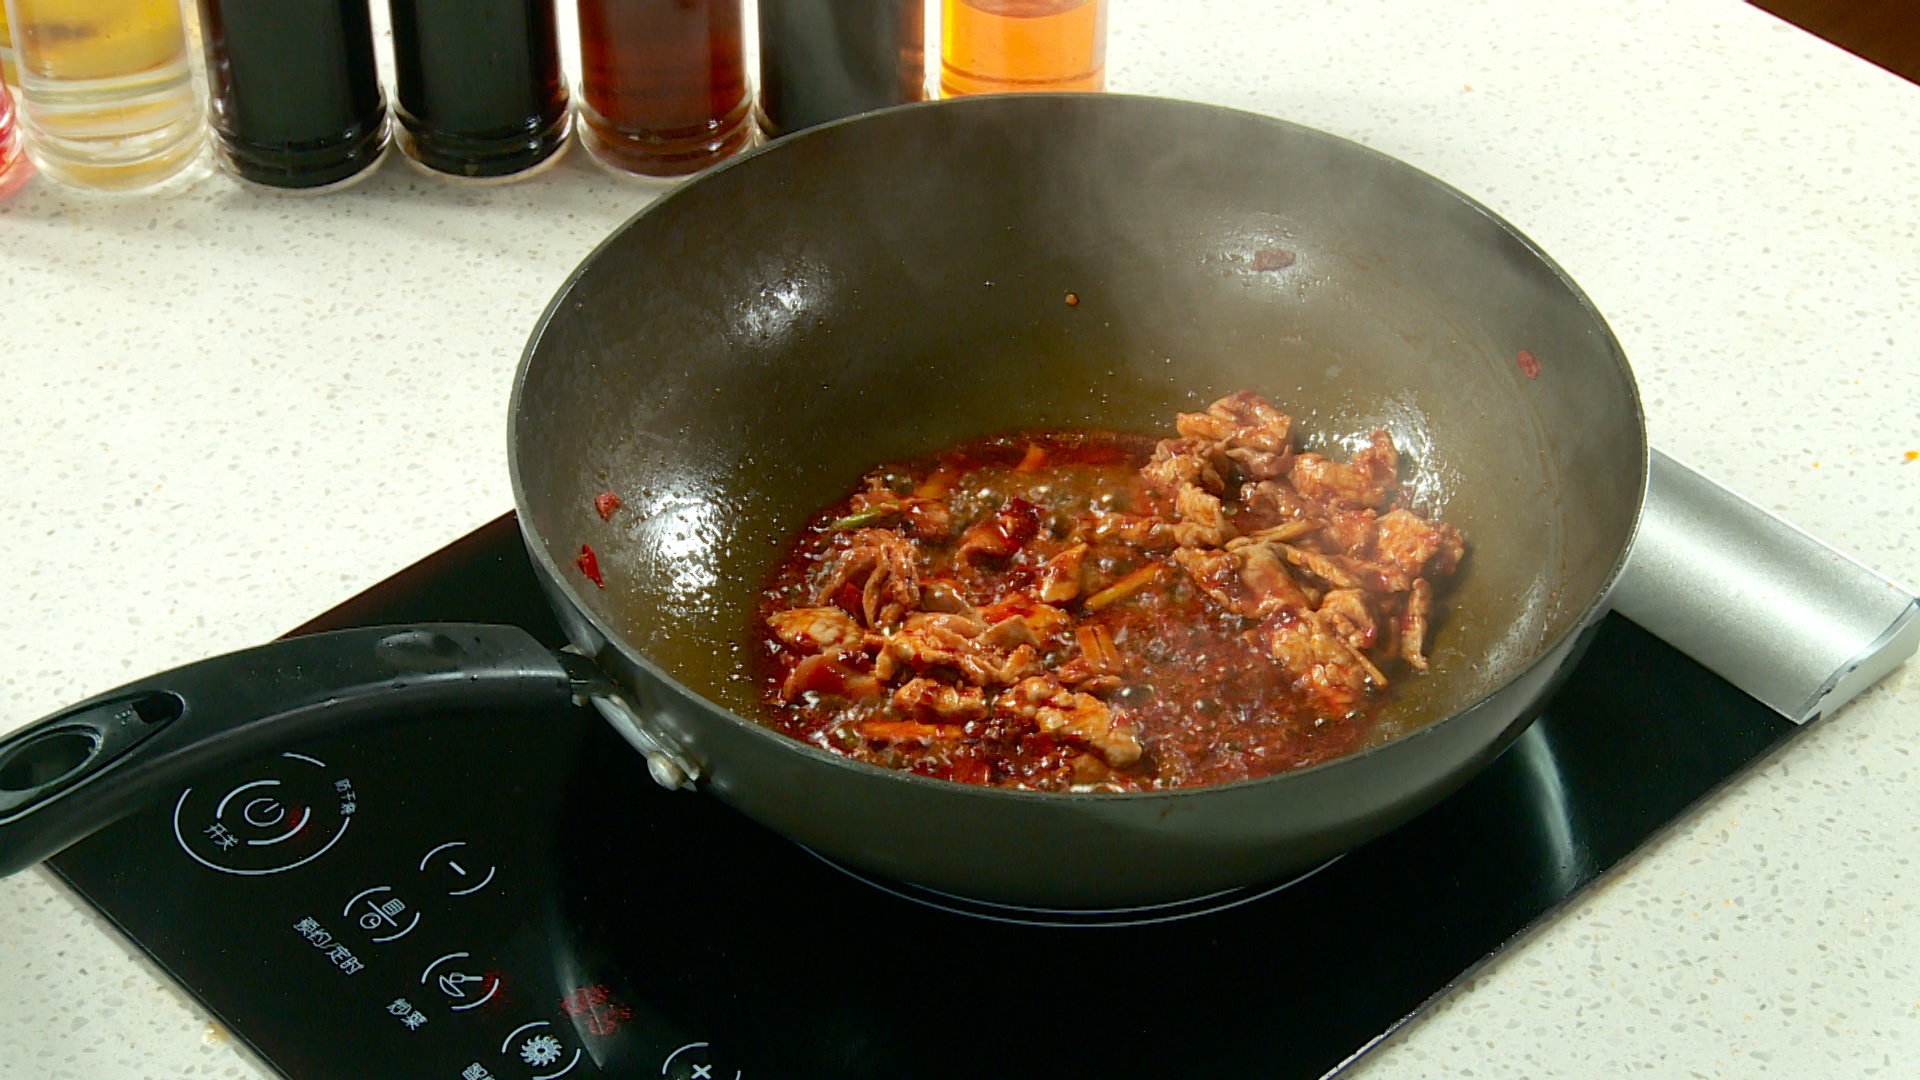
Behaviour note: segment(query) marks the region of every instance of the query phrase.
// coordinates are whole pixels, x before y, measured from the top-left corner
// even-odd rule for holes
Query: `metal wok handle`
[[[555,655],[518,627],[471,624],[422,624],[350,629],[297,637],[185,665],[93,697],[0,739],[0,875],[18,872],[102,828],[197,774],[309,736],[351,725],[402,720],[424,712],[480,708],[548,707],[581,696],[611,692],[612,684],[585,658]]]

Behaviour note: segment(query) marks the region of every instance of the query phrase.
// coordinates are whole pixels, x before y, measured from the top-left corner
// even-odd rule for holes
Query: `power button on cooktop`
[[[242,776],[184,789],[174,805],[173,827],[177,843],[190,858],[215,871],[241,876],[261,876],[282,872],[310,863],[332,849],[346,833],[358,808],[358,793],[350,778],[316,757],[285,752]]]

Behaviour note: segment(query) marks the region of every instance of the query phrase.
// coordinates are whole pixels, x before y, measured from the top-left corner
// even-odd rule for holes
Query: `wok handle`
[[[517,627],[473,624],[421,624],[356,628],[296,637],[200,661],[127,684],[54,714],[0,739],[0,876],[17,872],[95,832],[197,775],[321,733],[437,712],[551,707],[603,689],[588,661],[556,655]]]

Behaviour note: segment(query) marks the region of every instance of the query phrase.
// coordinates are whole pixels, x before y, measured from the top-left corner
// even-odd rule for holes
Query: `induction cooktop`
[[[1465,788],[1408,825],[1299,878],[1163,906],[1072,913],[982,904],[851,873],[745,819],[711,796],[656,787],[643,759],[590,710],[421,716],[386,728],[311,740],[202,779],[50,860],[47,864],[274,1070],[298,1079],[549,1080],[600,1076],[692,1080],[1145,1077],[1310,1078],[1337,1072],[1625,859],[1706,796],[1803,730],[1622,617],[1610,615],[1578,668],[1528,733]],[[561,646],[509,514],[294,631],[419,620],[509,621]]]

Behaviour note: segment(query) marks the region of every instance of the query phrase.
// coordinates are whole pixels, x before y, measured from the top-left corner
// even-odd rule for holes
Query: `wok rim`
[[[1442,728],[1486,706],[1606,614],[1612,594],[1628,564],[1643,521],[1650,466],[1650,450],[1644,406],[1637,381],[1618,338],[1597,306],[1565,269],[1516,226],[1484,204],[1419,167],[1345,137],[1263,113],[1198,101],[1141,94],[1064,92],[968,97],[907,103],[848,116],[781,136],[676,184],[611,230],[566,277],[536,322],[515,369],[508,408],[507,441],[509,472],[519,530],[538,570],[605,642],[647,675],[751,733],[817,763],[900,784],[924,786],[934,793],[1064,804],[1152,802],[1214,792],[1245,792],[1309,778],[1423,741]],[[966,784],[883,767],[829,752],[744,717],[690,688],[638,649],[587,604],[584,596],[549,554],[545,540],[530,523],[530,505],[521,467],[519,428],[528,374],[551,322],[563,310],[573,290],[606,251],[639,222],[708,177],[733,170],[796,141],[874,118],[930,109],[1024,108],[1035,102],[1075,103],[1074,107],[1105,108],[1086,104],[1106,99],[1229,114],[1332,143],[1410,173],[1473,210],[1516,241],[1552,274],[1598,328],[1610,361],[1625,384],[1638,441],[1638,457],[1632,519],[1623,543],[1600,587],[1565,628],[1533,647],[1527,663],[1468,703],[1389,740],[1309,766],[1257,777],[1210,784],[1126,792],[1058,792]]]

